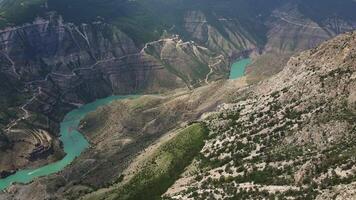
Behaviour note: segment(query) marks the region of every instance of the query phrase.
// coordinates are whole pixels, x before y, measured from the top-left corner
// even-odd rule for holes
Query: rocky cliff
[[[258,43],[248,31],[243,29],[243,27],[237,18],[226,18],[223,16],[216,16],[212,17],[208,20],[204,13],[198,10],[196,11],[189,11],[185,13],[184,20],[184,28],[189,34],[192,39],[203,44],[210,49],[212,49],[218,52],[221,52],[232,57],[236,57],[243,56],[242,53],[243,51],[247,52],[258,51]]]
[[[62,158],[61,144],[58,140],[59,123],[65,114],[73,108],[102,97],[114,94],[159,93],[182,87],[193,88],[227,77],[230,63],[233,59],[249,56],[253,56],[254,62],[247,71],[250,82],[257,82],[280,71],[293,53],[313,47],[323,41],[345,31],[354,29],[356,20],[353,14],[355,3],[349,0],[339,3],[327,0],[325,4],[316,4],[317,1],[275,1],[265,2],[261,0],[245,1],[232,1],[228,0],[218,4],[214,0],[204,1],[163,1],[159,0],[141,1],[112,0],[108,1],[71,1],[67,0],[33,1],[25,2],[3,0],[0,5],[0,27],[8,27],[0,30],[0,97],[0,119],[0,168],[1,176],[5,176],[19,169],[41,165]]]
[[[229,61],[224,55],[220,55],[206,48],[191,42],[184,42],[176,36],[149,43],[143,48],[137,47],[131,38],[114,26],[99,22],[77,26],[63,21],[61,17],[51,14],[45,19],[38,18],[35,22],[18,27],[4,29],[0,33],[1,42],[0,47],[1,76],[5,78],[1,84],[2,96],[9,96],[3,100],[1,113],[4,117],[0,123],[6,134],[2,142],[8,145],[2,145],[1,158],[13,157],[13,162],[8,162],[8,159],[2,159],[0,171],[13,170],[33,165],[36,160],[41,164],[46,161],[44,159],[56,152],[60,151],[60,145],[57,137],[58,131],[58,125],[65,113],[79,105],[114,94],[157,93],[176,88],[185,87],[192,88],[206,83],[211,80],[222,78],[227,76]],[[54,158],[48,160],[58,159],[60,153]]]
[[[355,134],[356,100],[355,96],[356,86],[355,74],[356,68],[355,62],[356,32],[345,34],[290,59],[284,70],[275,76],[255,86],[246,87],[245,79],[233,81],[215,83],[187,92],[177,91],[167,96],[148,96],[133,101],[117,102],[102,108],[91,114],[82,122],[82,127],[92,142],[93,148],[85,153],[68,168],[58,174],[39,179],[28,185],[22,186],[18,185],[10,187],[1,197],[9,199],[21,199],[25,197],[38,198],[78,198],[78,194],[86,194],[86,198],[101,197],[106,198],[108,194],[115,194],[120,173],[127,165],[122,162],[131,160],[134,156],[134,152],[145,147],[166,131],[176,127],[178,123],[197,119],[201,116],[210,133],[201,153],[163,197],[170,199],[197,199],[235,197],[243,199],[274,198],[330,199],[334,197],[353,199],[355,195]],[[151,52],[165,52],[153,44],[146,46]],[[214,109],[220,102],[229,102],[220,105],[216,112],[206,113]],[[174,43],[170,40],[162,40],[162,43]],[[101,177],[99,182],[95,177]]]
[[[348,20],[337,15],[324,16],[317,19],[304,10],[303,7],[299,3],[291,1],[273,10],[265,23],[267,30],[267,41],[263,49],[262,56],[256,57],[253,63],[247,71],[251,82],[255,82],[275,74],[283,69],[283,68],[291,56],[295,53],[315,47],[321,43],[341,33],[355,30],[356,24],[354,20]]]
[[[253,199],[262,197],[275,198],[299,198],[304,199],[325,198],[330,199],[336,197],[350,199],[355,198],[355,179],[356,171],[355,166],[356,100],[355,96],[356,86],[356,32],[346,34],[324,43],[318,47],[291,58],[284,70],[275,76],[251,89],[246,90],[235,103],[221,105],[220,111],[211,114],[205,121],[210,130],[210,136],[201,152],[202,156],[198,157],[196,167],[201,170],[186,174],[167,192],[167,196],[174,199],[198,199],[232,197],[244,199]],[[346,190],[339,190],[342,186]]]
[[[135,172],[139,171],[132,167],[138,156],[146,159],[145,153],[149,153],[154,146],[161,146],[162,140],[166,141],[177,134],[180,130],[198,119],[207,112],[215,110],[217,105],[230,99],[230,95],[236,92],[237,90],[246,86],[246,80],[243,78],[235,81],[227,81],[221,80],[192,90],[186,89],[180,89],[161,95],[145,95],[136,99],[112,102],[110,105],[104,106],[89,114],[82,121],[80,127],[81,132],[85,135],[90,144],[89,148],[69,166],[64,169],[59,173],[39,178],[28,184],[24,185],[17,184],[9,187],[6,193],[0,194],[0,198],[16,199],[17,198],[21,199],[30,196],[35,199],[49,198],[58,199],[77,199],[81,196],[90,195],[105,197],[105,194],[100,191],[109,191],[113,195],[117,190],[117,185],[123,177],[128,177],[132,176],[131,170]]]

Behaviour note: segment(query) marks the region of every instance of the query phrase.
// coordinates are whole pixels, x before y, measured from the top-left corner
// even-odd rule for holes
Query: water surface
[[[11,183],[28,183],[37,177],[49,175],[60,171],[69,164],[87,148],[89,144],[85,137],[81,133],[77,131],[80,121],[90,112],[96,110],[100,106],[105,105],[115,100],[128,98],[137,96],[130,96],[112,96],[102,99],[96,100],[96,101],[82,106],[68,113],[63,120],[60,125],[60,132],[61,136],[60,139],[63,143],[64,151],[66,155],[63,159],[36,169],[29,169],[17,171],[16,173],[0,180],[0,190],[6,189]]]
[[[230,75],[229,79],[237,79],[244,76],[245,70],[246,67],[251,63],[251,59],[250,58],[246,58],[246,59],[239,60],[233,63],[231,67]]]

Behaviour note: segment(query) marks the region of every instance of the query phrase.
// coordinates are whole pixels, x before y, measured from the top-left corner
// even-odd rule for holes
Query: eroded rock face
[[[355,168],[354,146],[356,142],[355,133],[356,106],[355,101],[349,100],[356,88],[356,32],[345,34],[323,44],[318,47],[291,58],[284,70],[272,78],[259,84],[251,90],[247,97],[232,104],[223,104],[219,112],[207,118],[206,122],[210,129],[210,137],[202,151],[203,159],[199,159],[201,169],[206,169],[193,176],[184,177],[166,194],[174,199],[212,198],[222,198],[228,196],[252,199],[263,196],[283,198],[304,198],[329,197],[339,191],[345,194],[337,194],[338,198],[344,197],[349,199],[354,197],[354,192],[350,193],[354,187],[356,173]],[[350,189],[340,190],[341,186]]]
[[[213,20],[208,21],[204,13],[198,10],[193,11],[188,11],[184,18],[184,27],[194,40],[202,43],[210,49],[227,54],[231,57],[238,57],[241,55],[241,51],[257,51],[258,47],[258,43],[251,35],[247,30],[241,29],[243,27],[237,18],[226,18],[222,16],[214,16],[215,23],[218,23],[222,30],[218,30],[217,26],[212,26]]]
[[[268,33],[267,41],[257,41],[259,37],[253,37],[253,31],[247,30],[247,26],[240,26],[240,19],[219,15],[213,12],[212,17],[198,10],[187,11],[182,19],[184,32],[197,42],[184,42],[179,37],[171,36],[143,45],[135,44],[130,37],[115,26],[99,22],[77,25],[64,22],[60,17],[52,15],[45,19],[38,19],[33,23],[18,27],[9,28],[0,32],[0,81],[0,95],[8,98],[0,98],[0,129],[5,130],[4,137],[0,137],[0,158],[5,161],[0,165],[5,172],[20,168],[34,166],[58,159],[62,156],[58,139],[59,128],[58,123],[68,111],[76,106],[113,94],[143,93],[147,92],[156,93],[180,87],[192,88],[226,76],[229,64],[227,57],[236,58],[260,53],[260,49],[278,51],[277,55],[272,55],[269,60],[281,57],[290,58],[283,53],[313,47],[322,41],[344,31],[352,29],[355,25],[344,20],[330,18],[320,23],[307,18],[294,8],[287,6],[283,8],[277,8],[266,24],[261,18],[258,25],[266,26]],[[329,130],[334,126],[345,127],[344,123],[331,123],[322,127],[314,127],[314,131]],[[263,72],[268,72],[266,77],[282,69],[277,67],[272,63],[273,71],[266,67],[266,62],[263,62]],[[351,91],[347,101],[354,102],[355,94]],[[47,138],[46,131],[51,139],[38,142],[38,138]],[[13,163],[6,161],[9,158],[15,158]],[[57,152],[57,156],[51,156],[53,152]],[[320,141],[321,136],[314,139]],[[333,135],[340,132],[332,132]]]
[[[354,30],[356,27],[355,21],[343,19],[337,16],[330,15],[330,16],[324,18],[316,19],[301,10],[301,6],[296,2],[290,2],[274,9],[268,18],[265,23],[267,30],[266,37],[267,35],[266,43],[263,49],[263,55],[256,58],[253,63],[249,67],[247,71],[250,77],[252,83],[275,74],[282,70],[291,56],[296,53],[299,52],[316,47],[321,43],[339,34]]]
[[[81,121],[80,128],[81,132],[87,137],[90,144],[89,148],[69,166],[58,173],[36,179],[32,183],[24,185],[17,184],[8,188],[6,193],[0,194],[0,198],[21,199],[30,196],[35,199],[40,199],[44,196],[55,199],[76,199],[83,195],[94,191],[102,187],[115,191],[115,184],[112,182],[116,182],[120,176],[130,176],[130,173],[125,173],[124,169],[128,169],[133,159],[151,145],[160,143],[158,138],[174,134],[175,131],[198,119],[206,112],[214,110],[219,103],[228,100],[230,94],[246,86],[246,83],[243,78],[235,81],[218,81],[192,90],[184,89],[179,89],[174,92],[164,95],[146,95],[136,99],[116,101],[108,105],[104,106],[89,114]]]
[[[1,141],[14,146],[2,145],[4,150],[0,152],[3,161],[12,156],[13,163],[1,163],[0,171],[12,170],[45,163],[47,158],[61,150],[60,144],[58,140],[59,124],[65,113],[79,105],[114,94],[156,93],[182,87],[195,87],[214,79],[225,77],[228,71],[229,62],[227,58],[190,42],[185,43],[176,36],[147,44],[142,50],[129,37],[114,26],[99,22],[88,24],[77,25],[66,23],[58,16],[52,14],[46,19],[38,19],[34,22],[20,27],[8,28],[0,32],[0,51],[1,75],[7,83],[1,85],[3,96],[12,95],[16,102],[4,102],[4,114],[6,118],[1,124],[5,131],[7,140]],[[59,152],[56,157],[48,160],[54,160],[61,157]],[[39,140],[39,138],[50,138],[50,140]]]
[[[289,3],[273,11],[270,18],[266,23],[269,30],[268,33],[268,38],[265,51],[276,51],[280,53],[284,52],[285,53],[298,51],[313,48],[332,37],[344,32],[351,31],[355,28],[356,24],[334,17],[327,18],[320,22],[316,21],[308,16],[304,15],[300,10],[297,3]]]

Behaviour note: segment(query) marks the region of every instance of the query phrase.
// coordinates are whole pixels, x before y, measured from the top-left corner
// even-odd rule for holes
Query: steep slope
[[[248,70],[249,80],[251,82],[256,82],[277,73],[282,70],[286,63],[292,55],[298,52],[312,48],[324,41],[341,33],[351,31],[355,29],[355,17],[352,15],[348,15],[348,8],[353,5],[345,1],[341,2],[345,4],[345,8],[343,11],[340,5],[334,2],[327,1],[319,2],[319,6],[317,8],[315,5],[317,1],[308,2],[300,1],[291,1],[273,10],[270,16],[265,23],[268,28],[267,37],[267,41],[265,45],[263,55],[256,58]],[[324,3],[334,9],[333,10],[334,14],[326,15],[329,11],[324,10]]]
[[[227,198],[231,197],[245,199],[266,197],[273,198],[315,198],[319,195],[330,198],[334,195],[350,199],[355,198],[354,187],[356,171],[355,167],[356,117],[356,32],[345,34],[292,58],[281,73],[249,90],[242,99],[236,99],[236,103],[222,105],[220,111],[211,114],[205,121],[210,131],[209,137],[196,164],[199,170],[192,176],[187,173],[170,189],[166,195],[174,199],[189,198],[187,199]],[[344,186],[345,190],[336,189]]]
[[[196,1],[188,0],[140,0],[136,1],[122,0],[76,0],[32,0],[28,1],[12,0],[2,0],[0,4],[0,76],[0,131],[0,176],[6,176],[19,169],[41,165],[58,159],[63,156],[58,138],[59,129],[58,124],[66,113],[75,107],[112,94],[159,93],[182,87],[194,88],[216,80],[227,78],[231,61],[237,58],[265,54],[260,57],[254,57],[255,63],[248,69],[249,81],[256,82],[280,71],[291,54],[297,51],[315,46],[322,41],[342,32],[355,28],[355,17],[352,11],[356,9],[355,1],[348,0],[337,2],[329,0],[318,7],[318,0],[311,1],[303,0],[293,1],[275,0],[266,2],[262,0],[200,0]]]
[[[114,26],[100,22],[77,26],[70,23],[66,23],[58,16],[51,14],[45,19],[38,19],[31,24],[6,29],[0,32],[1,43],[0,48],[1,77],[3,77],[0,87],[2,96],[1,103],[1,113],[2,117],[0,125],[6,136],[2,143],[8,145],[2,145],[5,149],[0,152],[2,159],[0,167],[0,172],[12,171],[20,168],[34,166],[60,158],[60,148],[58,137],[58,124],[62,119],[65,113],[77,106],[112,94],[157,93],[181,87],[193,88],[212,80],[226,77],[228,72],[229,60],[224,56],[190,42],[184,42],[176,36],[149,43],[143,49],[139,49],[134,43],[132,39]],[[54,159],[45,160],[49,155],[59,153]],[[52,138],[48,140],[37,139],[38,137]]]
[[[153,146],[157,146],[177,135],[180,131],[196,120],[206,112],[214,110],[220,102],[224,102],[239,88],[246,87],[246,82],[243,77],[241,80],[231,81],[220,81],[191,90],[183,89],[176,90],[164,95],[148,95],[132,100],[118,101],[102,107],[86,116],[81,123],[81,131],[89,141],[90,147],[70,165],[57,174],[39,178],[26,185],[17,184],[9,187],[6,193],[0,194],[0,198],[11,199],[23,199],[29,197],[36,199],[41,199],[45,197],[56,199],[77,199],[85,194],[89,197],[98,196],[116,195],[117,185],[121,183],[122,179],[128,179],[137,172],[134,160],[146,160],[146,153],[152,152]],[[137,154],[141,157],[136,158]]]
[[[246,87],[246,79],[224,82],[218,82],[190,91],[176,91],[166,96],[148,96],[132,101],[117,102],[102,108],[91,114],[82,122],[82,128],[93,146],[68,168],[58,174],[36,180],[32,183],[24,186],[18,185],[13,186],[0,196],[9,199],[21,199],[25,197],[38,198],[46,197],[56,199],[83,197],[89,199],[121,198],[118,193],[122,184],[141,171],[141,168],[131,168],[137,164],[129,165],[137,153],[144,155],[157,147],[149,145],[156,142],[159,147],[162,134],[170,139],[177,133],[176,128],[184,128],[187,124],[202,117],[201,121],[210,131],[202,151],[164,196],[168,199],[189,199],[226,198],[253,199],[267,197],[294,198],[330,198],[336,196],[351,199],[355,197],[355,171],[356,87],[356,32],[345,34],[290,59],[285,69],[274,77],[255,86]],[[220,102],[231,102],[220,105],[218,112],[206,113],[213,110]],[[153,45],[154,52],[165,52]],[[172,43],[163,39],[161,43]],[[154,153],[155,159],[160,157]]]
[[[60,1],[56,0],[33,0],[25,2],[5,0],[0,4],[1,22],[2,27],[15,24],[18,25],[25,23],[30,23],[37,16],[45,16],[47,11],[54,11],[63,16],[66,21],[70,21],[78,24],[85,23],[89,23],[98,19],[103,19],[108,23],[117,25],[127,34],[131,36],[139,44],[159,39],[163,31],[172,28],[183,36],[185,32],[184,27],[184,17],[189,10],[200,10],[211,17],[210,23],[217,20],[214,17],[215,13],[219,15],[225,13],[233,17],[241,16],[246,21],[253,22],[251,17],[256,14],[252,11],[256,11],[264,6],[269,8],[275,6],[276,3],[267,3],[257,0],[262,6],[257,8],[245,0],[232,1],[228,0],[221,4],[216,4],[215,0],[204,1],[178,0],[167,1],[159,0],[138,1],[118,0],[109,0],[104,2],[96,0],[79,0],[74,2],[67,0]],[[232,12],[226,13],[225,10],[232,6],[239,12]],[[259,36],[254,34],[251,30],[249,35]],[[250,29],[247,25],[243,27]],[[246,9],[252,12],[246,12],[245,9]],[[215,27],[220,24],[214,24]],[[254,32],[258,33],[256,29]]]
[[[46,16],[48,11],[55,11],[67,21],[78,24],[85,23],[90,23],[99,19],[103,20],[107,23],[116,25],[138,44],[142,44],[159,39],[164,31],[176,33],[183,36],[185,40],[194,40],[202,42],[207,42],[214,47],[218,46],[226,48],[222,50],[239,50],[243,47],[263,47],[267,42],[272,32],[277,32],[272,41],[272,45],[279,49],[291,50],[301,46],[305,49],[318,42],[310,41],[313,37],[317,37],[316,30],[322,39],[326,35],[330,36],[334,33],[341,33],[355,25],[355,17],[352,13],[356,6],[352,0],[344,0],[340,2],[315,0],[311,1],[303,0],[289,0],[285,1],[277,0],[266,2],[262,0],[234,0],[225,0],[218,3],[214,0],[202,1],[181,0],[167,1],[158,0],[134,1],[121,0],[97,1],[79,0],[74,2],[67,0],[60,1],[56,0],[34,0],[25,2],[5,0],[0,5],[0,11],[3,23],[2,27],[22,24],[25,22],[30,23],[38,16]],[[211,40],[217,36],[226,40],[223,44],[218,44],[219,39]],[[289,32],[295,40],[284,40],[283,38],[289,37]],[[312,37],[305,38],[308,32]],[[298,40],[303,40],[303,44],[299,44]],[[284,22],[290,26],[282,26]]]

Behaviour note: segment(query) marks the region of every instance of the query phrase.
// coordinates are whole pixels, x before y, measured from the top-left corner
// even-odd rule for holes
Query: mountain
[[[37,129],[48,132],[55,142],[59,130],[58,123],[68,111],[81,104],[114,94],[151,93],[161,92],[180,87],[196,87],[207,81],[222,78],[227,76],[229,61],[226,56],[217,53],[191,42],[184,42],[177,36],[173,36],[148,43],[142,48],[137,47],[131,38],[114,26],[105,23],[95,22],[78,26],[63,22],[61,17],[50,14],[49,19],[38,19],[31,24],[6,29],[0,33],[2,40],[1,69],[4,82],[1,83],[1,88],[4,98],[2,113],[2,130],[6,130],[13,134],[7,134],[8,141],[12,141],[12,145],[6,146],[13,149],[19,149],[14,162],[0,167],[0,171],[14,168],[22,168],[32,162],[47,156],[47,152],[39,151],[40,155],[33,155],[34,160],[27,160],[27,152],[34,152],[38,148],[30,129]],[[24,144],[18,136],[19,132],[23,133],[30,142]],[[54,146],[46,150],[59,149],[59,145],[56,141],[54,144],[41,144],[41,146]],[[2,157],[15,155],[1,152]]]
[[[192,22],[200,27],[205,33],[198,36],[207,35],[216,32],[237,47],[242,44],[244,40],[239,41],[240,45],[233,38],[239,36],[261,46],[267,42],[267,34],[270,28],[266,23],[273,18],[277,18],[287,23],[297,25],[318,26],[329,34],[342,32],[354,25],[356,19],[353,13],[356,4],[349,0],[338,1],[328,0],[322,3],[318,0],[309,1],[305,0],[289,0],[285,1],[277,0],[266,2],[262,0],[224,0],[220,1],[214,0],[203,1],[179,0],[164,1],[160,0],[133,1],[123,0],[109,0],[105,1],[91,0],[65,1],[51,0],[33,0],[25,2],[15,0],[3,0],[0,5],[0,9],[2,17],[2,27],[18,25],[25,23],[31,23],[37,17],[45,17],[49,11],[54,11],[63,17],[65,21],[80,24],[101,20],[107,23],[116,25],[124,32],[132,37],[136,43],[144,43],[159,39],[164,31],[169,31],[184,36],[185,41],[193,38],[204,40],[209,38],[199,38],[191,31]],[[292,14],[290,18],[286,17],[286,13]],[[195,15],[193,21],[189,15]]]
[[[37,167],[61,159],[64,155],[59,138],[59,125],[66,113],[79,106],[110,95],[135,94],[160,94],[185,89],[194,91],[192,95],[200,95],[220,84],[229,88],[228,95],[237,88],[261,81],[281,71],[291,56],[303,50],[312,48],[324,41],[344,32],[353,30],[356,26],[356,1],[346,0],[337,1],[329,0],[273,0],[268,2],[261,0],[171,0],[167,1],[159,0],[79,0],[75,1],[63,0],[32,0],[28,1],[12,0],[1,0],[0,5],[0,111],[0,177],[5,177],[20,169]],[[180,107],[173,107],[177,113],[178,122],[195,121],[199,115],[188,116],[176,110],[202,114],[228,99],[225,88],[222,93],[215,92],[215,99],[205,100],[197,97],[196,102],[205,102],[206,107],[198,108],[182,103]],[[231,85],[219,82],[228,78],[231,63],[237,58],[252,57],[253,63],[247,68],[247,78],[235,85]],[[177,126],[178,123],[164,123],[160,126],[168,131]],[[150,139],[155,140],[166,131],[162,131]],[[162,115],[167,113],[164,108],[158,107],[163,110]],[[98,181],[99,187],[104,183]],[[197,88],[201,89],[195,94]]]
[[[28,196],[39,199],[43,196],[62,199],[76,199],[80,193],[83,199],[141,199],[163,195],[163,199],[217,199],[222,197],[245,199],[267,198],[316,199],[355,199],[355,160],[356,80],[356,32],[350,32],[337,37],[299,55],[292,57],[282,72],[256,85],[247,87],[246,78],[233,81],[220,81],[192,90],[180,90],[161,96],[145,96],[132,101],[117,101],[90,114],[82,121],[81,130],[89,137],[92,147],[71,166],[59,174],[39,179],[26,186],[13,186],[1,197],[9,199],[21,198]],[[86,171],[92,169],[82,177],[81,172]]]
[[[205,118],[205,122],[209,130],[209,137],[196,164],[199,171],[194,171],[192,175],[187,173],[165,194],[173,199],[199,199],[227,197],[246,199],[253,199],[262,197],[283,199],[287,198],[298,199],[355,199],[355,167],[356,98],[355,94],[356,88],[356,32],[345,34],[290,59],[284,70],[272,78],[261,83],[255,87],[244,91],[245,95],[243,99],[236,99],[234,103],[222,104],[219,111]]]

